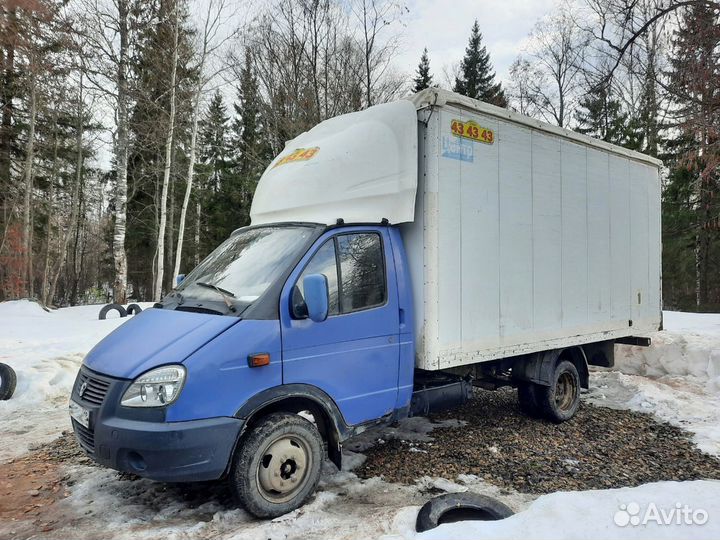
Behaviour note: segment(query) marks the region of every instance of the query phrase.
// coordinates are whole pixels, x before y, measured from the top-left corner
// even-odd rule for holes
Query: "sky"
[[[435,75],[436,82],[444,83],[443,67],[458,63],[464,54],[473,21],[477,18],[487,48],[497,75],[502,80],[507,81],[509,67],[523,47],[527,37],[537,20],[550,12],[558,0],[455,0],[451,2],[438,0],[409,0],[407,4],[409,11],[404,18],[406,25],[404,34],[402,51],[397,60],[397,66],[409,73],[415,73],[423,47],[427,47],[432,71]]]

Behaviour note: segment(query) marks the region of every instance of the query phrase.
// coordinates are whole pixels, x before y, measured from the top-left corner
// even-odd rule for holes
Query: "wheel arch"
[[[575,346],[562,349],[555,349],[526,356],[519,358],[513,366],[513,379],[530,382],[545,386],[550,386],[555,367],[560,359],[567,360],[573,363],[577,370],[580,378],[581,387],[587,389],[589,385],[589,371],[587,358],[582,346]]]
[[[558,359],[566,359],[572,362],[575,366],[578,372],[580,379],[581,387],[585,389],[589,389],[589,368],[586,354],[581,345],[563,350]]]
[[[240,437],[261,419],[275,412],[286,412],[298,414],[302,411],[308,411],[312,414],[321,436],[327,445],[329,459],[340,469],[342,465],[341,443],[352,434],[352,429],[346,424],[342,414],[332,398],[323,391],[315,386],[304,384],[289,384],[271,388],[257,394],[251,398],[236,412],[235,416],[245,421]]]

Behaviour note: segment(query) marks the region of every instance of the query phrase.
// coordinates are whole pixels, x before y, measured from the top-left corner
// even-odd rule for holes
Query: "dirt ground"
[[[25,538],[27,534],[34,532],[48,532],[53,530],[55,525],[64,518],[54,512],[54,504],[68,495],[67,489],[72,483],[70,476],[64,473],[61,461],[51,458],[54,442],[1,466],[0,485],[0,522],[9,526],[13,538]]]
[[[424,476],[457,479],[459,475],[468,474],[504,489],[536,494],[562,490],[579,490],[637,485],[662,480],[720,479],[720,461],[699,451],[685,431],[656,421],[649,415],[598,407],[585,403],[572,421],[559,425],[523,416],[518,412],[515,392],[478,392],[475,398],[461,410],[436,416],[435,421],[458,419],[430,432],[431,440],[408,440],[384,436],[382,432],[370,437],[375,446],[361,449],[368,459],[354,471],[360,478],[381,476],[386,482],[412,484]],[[64,514],[58,502],[67,497],[77,479],[69,472],[75,465],[94,466],[78,447],[72,434],[65,433],[60,438],[2,466],[0,481],[0,527],[2,540],[26,539],[40,532],[46,533],[65,528],[83,517]],[[169,485],[161,487],[165,496],[191,507],[207,500],[215,500],[222,508],[234,508],[229,491],[223,484]],[[118,475],[125,481],[137,480],[132,475]],[[345,445],[348,450],[360,450],[351,442]]]
[[[720,460],[701,452],[691,440],[692,434],[668,424],[660,423],[648,414],[598,407],[583,403],[572,421],[558,425],[545,421],[526,417],[519,412],[515,391],[486,392],[481,390],[462,410],[435,416],[434,420],[461,418],[467,423],[459,427],[443,427],[433,430],[431,442],[392,440],[366,450],[366,462],[354,472],[362,478],[380,476],[388,482],[412,483],[424,475],[454,478],[462,474],[476,475],[491,484],[525,493],[541,494],[553,492],[637,486],[645,483],[666,480],[720,479]]]

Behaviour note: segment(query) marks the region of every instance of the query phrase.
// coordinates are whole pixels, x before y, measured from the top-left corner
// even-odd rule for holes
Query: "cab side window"
[[[327,278],[329,293],[329,305],[328,316],[339,314],[339,294],[336,249],[333,237],[323,244],[310,261],[301,275],[296,285],[293,298],[294,314],[297,316],[307,316],[307,313],[302,311],[304,294],[303,285],[303,281],[305,276],[313,274],[323,274]]]
[[[379,235],[374,233],[341,235],[337,237],[337,248],[341,279],[341,304],[342,312],[346,313],[374,307],[385,303],[386,292],[382,245]]]
[[[325,242],[312,258],[298,280],[293,295],[293,313],[296,318],[307,316],[303,300],[303,281],[305,276],[312,274],[322,274],[327,277],[329,289],[329,316],[354,312],[385,304],[387,292],[383,252],[380,235],[376,233],[339,234]]]

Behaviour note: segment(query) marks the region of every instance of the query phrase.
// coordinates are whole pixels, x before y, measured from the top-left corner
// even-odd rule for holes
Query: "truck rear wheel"
[[[314,491],[319,481],[323,456],[323,441],[315,425],[301,416],[285,413],[273,413],[260,421],[240,444],[236,454],[229,479],[236,496],[247,511],[259,518],[273,518],[287,513],[301,506]]]
[[[572,418],[578,409],[580,402],[580,377],[574,364],[566,359],[558,362],[553,373],[550,386],[537,388],[538,401],[546,418],[556,423],[561,423]]]

